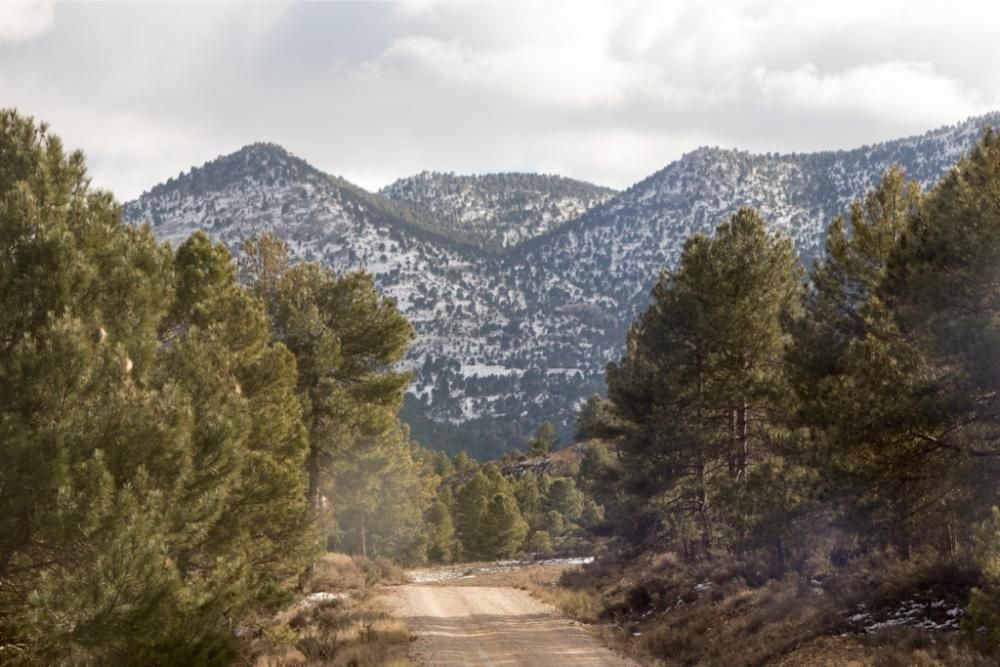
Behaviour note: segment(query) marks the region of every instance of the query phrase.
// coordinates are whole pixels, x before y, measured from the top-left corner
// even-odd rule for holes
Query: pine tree
[[[783,324],[798,305],[800,285],[794,252],[788,240],[770,235],[758,214],[745,208],[717,228],[715,238],[696,235],[686,242],[678,270],[664,273],[652,291],[653,303],[629,332],[626,352],[621,361],[608,367],[609,396],[618,425],[626,488],[638,505],[633,515],[656,526],[666,520],[676,536],[696,532],[689,522],[695,520],[698,540],[685,537],[685,549],[692,549],[696,540],[705,548],[713,541],[713,491],[731,497],[714,510],[735,533],[726,538],[744,544],[749,528],[746,508],[752,505],[751,465],[774,453],[779,435],[773,417],[787,408],[788,398],[782,355],[788,337]],[[637,510],[639,505],[648,507],[651,500],[653,512]],[[642,528],[642,535],[658,531]]]
[[[318,513],[324,497],[332,501],[339,532],[338,542],[362,554],[375,553],[401,555],[413,548],[420,535],[420,517],[431,498],[397,416],[410,375],[395,369],[413,335],[412,328],[390,299],[380,296],[369,273],[358,272],[337,276],[317,263],[290,263],[284,242],[266,235],[244,242],[243,274],[259,297],[264,300],[278,340],[294,353],[299,369],[299,395],[308,429],[309,451],[307,466],[310,504]]]
[[[549,453],[558,443],[558,436],[554,425],[550,421],[545,421],[538,427],[534,436],[529,444],[529,451],[536,456],[543,456]]]
[[[539,512],[542,508],[542,495],[539,489],[538,480],[537,476],[533,474],[524,474],[513,483],[513,491],[515,498],[522,513],[526,516],[530,516]]]
[[[890,260],[922,202],[918,185],[906,181],[903,172],[894,169],[861,201],[852,205],[848,221],[837,218],[828,231],[825,260],[813,267],[804,316],[794,324],[794,344],[789,351],[790,372],[799,400],[799,420],[813,431],[815,467],[820,474],[820,497],[835,499],[843,524],[857,529],[869,539],[889,537],[903,550],[909,549],[910,509],[929,489],[930,479],[918,469],[930,461],[920,453],[925,447],[913,434],[932,415],[921,408],[918,385],[930,370],[926,357],[897,323],[893,308],[885,301],[884,286]]]
[[[463,450],[456,454],[452,462],[456,472],[460,473],[472,469],[477,465],[476,461],[469,456],[466,451]]]
[[[432,497],[432,489],[427,486],[421,470],[414,461],[404,430],[397,425],[369,437],[359,436],[349,452],[332,460],[330,471],[332,482],[326,495],[330,499],[339,529],[343,535],[338,544],[364,556],[387,556],[415,562],[423,561],[427,556],[418,552],[423,538],[422,516]]]
[[[617,434],[614,424],[614,418],[606,400],[597,393],[588,398],[578,413],[575,424],[576,431],[575,436],[577,441],[582,441],[594,438],[602,438],[613,437]]]
[[[400,360],[413,334],[413,329],[391,301],[379,295],[369,274],[359,272],[336,276],[329,270],[315,263],[289,264],[285,243],[265,235],[243,243],[243,274],[266,304],[277,336],[295,354],[299,369],[299,389],[309,433],[309,499],[314,508],[319,509],[323,471],[338,454],[350,448],[356,430],[376,429],[377,418],[367,412],[369,408],[386,408],[380,427],[388,430],[401,403],[402,393],[409,381],[409,374],[393,371],[392,365]]]
[[[525,550],[532,554],[541,555],[548,555],[552,553],[553,549],[552,539],[548,532],[544,530],[536,530],[531,533],[525,546]]]
[[[426,520],[428,535],[428,558],[433,562],[450,562],[453,557],[452,545],[455,532],[450,510],[447,504],[440,499],[433,502],[427,512]]]
[[[553,480],[548,492],[545,505],[548,509],[557,511],[565,518],[573,522],[579,520],[583,509],[584,497],[577,489],[575,481],[571,478],[558,478]]]
[[[483,535],[485,544],[484,553],[488,558],[502,558],[512,556],[520,550],[527,536],[529,528],[521,515],[515,499],[507,493],[496,493],[489,501],[483,516]]]
[[[481,469],[460,488],[455,499],[459,538],[462,545],[463,557],[470,559],[485,559],[490,558],[484,524],[489,498],[496,492],[494,486]]]
[[[5,464],[0,471],[0,652],[22,664],[228,664],[236,656],[232,627],[283,602],[287,577],[302,568],[312,551],[300,472],[306,452],[301,414],[295,395],[295,366],[287,349],[268,345],[267,321],[257,302],[239,289],[228,253],[199,234],[173,253],[155,240],[149,228],[126,228],[110,195],[90,190],[82,154],[65,155],[58,139],[32,120],[0,111],[0,409],[0,440]]]
[[[1000,136],[989,130],[978,146],[928,193],[901,238],[890,261],[882,293],[909,345],[903,350],[917,350],[920,362],[907,385],[909,428],[916,467],[909,470],[922,481],[918,504],[911,503],[906,514],[935,522],[937,541],[951,551],[971,541],[970,526],[989,518],[989,508],[1000,503],[995,481],[1000,473],[1000,433],[995,416],[1000,408],[1000,342],[998,287],[1000,273]]]
[[[195,418],[184,491],[174,503],[176,532],[195,529],[194,543],[178,553],[177,566],[205,574],[218,562],[252,554],[254,567],[233,574],[255,580],[255,595],[274,590],[277,585],[297,573],[313,552],[301,474],[307,446],[297,395],[294,358],[283,345],[270,345],[267,319],[258,301],[238,286],[235,265],[225,247],[199,232],[178,248],[175,262],[176,298],[161,329],[174,338],[163,357],[177,386],[186,388]],[[188,489],[202,489],[199,502]]]

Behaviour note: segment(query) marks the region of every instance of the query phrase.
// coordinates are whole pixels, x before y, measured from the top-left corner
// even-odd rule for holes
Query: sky
[[[0,104],[48,122],[67,146],[85,150],[94,183],[126,201],[173,175],[256,141],[274,141],[323,170],[373,190],[423,170],[468,173],[527,171],[559,174],[623,189],[699,146],[721,146],[761,152],[797,152],[854,147],[914,134],[1000,108],[1000,2],[980,0],[937,2],[918,0],[755,1],[669,0],[599,2],[415,0],[411,2],[273,2],[127,3],[0,0]]]

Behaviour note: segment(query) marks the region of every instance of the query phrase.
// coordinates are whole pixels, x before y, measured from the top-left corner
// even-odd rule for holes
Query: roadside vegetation
[[[0,663],[11,665],[229,665],[242,658],[246,630],[293,601],[301,574],[330,546],[374,557],[423,560],[423,514],[438,483],[425,452],[412,442],[397,416],[409,375],[395,369],[413,333],[409,324],[364,272],[337,274],[314,263],[291,263],[283,243],[270,237],[247,240],[245,259],[239,266],[226,248],[199,231],[175,248],[157,241],[150,227],[126,227],[112,195],[91,188],[83,154],[67,151],[46,126],[12,111],[0,111],[0,440],[4,462],[0,469]]]
[[[400,566],[386,559],[372,561],[339,553],[329,553],[320,558],[302,584],[302,593],[290,607],[254,630],[245,650],[244,664],[251,667],[405,667],[412,664],[406,656],[411,636],[405,623],[391,614],[381,596],[385,586],[404,582],[405,576]]]
[[[769,231],[756,212],[744,208],[718,227],[713,237],[690,237],[675,271],[664,271],[652,292],[652,303],[629,332],[625,355],[607,368],[608,399],[593,398],[579,415],[589,457],[579,480],[603,506],[615,537],[613,555],[561,580],[564,590],[601,595],[597,620],[616,632],[625,648],[660,664],[867,664],[990,665],[1000,647],[998,580],[1000,437],[996,419],[1000,361],[997,294],[1000,272],[1000,137],[988,131],[977,148],[926,194],[896,169],[829,229],[825,258],[806,272],[798,265],[789,240]],[[568,595],[564,609],[590,621],[594,613]]]

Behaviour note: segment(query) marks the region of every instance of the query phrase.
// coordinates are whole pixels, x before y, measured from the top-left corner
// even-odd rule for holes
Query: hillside
[[[398,180],[378,192],[387,198],[407,203],[422,214],[420,220],[431,220],[432,230],[493,252],[507,250],[526,240],[556,229],[595,206],[610,199],[616,192],[610,189],[558,176],[520,173],[508,173],[465,176],[430,172],[423,172],[414,176]]]
[[[513,197],[494,197],[495,210],[466,194],[456,199],[440,187],[393,184],[389,199],[324,174],[275,146],[257,143],[158,186],[124,208],[129,222],[151,221],[160,237],[175,241],[202,227],[231,246],[247,235],[270,230],[288,240],[296,256],[321,261],[339,270],[363,266],[376,275],[379,287],[394,297],[418,330],[418,339],[407,358],[416,375],[404,413],[422,443],[455,451],[466,448],[480,457],[494,456],[523,442],[539,421],[552,418],[567,434],[578,401],[603,388],[603,367],[621,353],[626,327],[643,305],[659,268],[675,263],[684,240],[691,232],[707,232],[742,205],[756,206],[771,225],[789,234],[807,262],[820,251],[824,227],[895,163],[926,185],[944,173],[976,141],[984,125],[1000,121],[1000,114],[992,114],[913,137],[847,151],[789,155],[759,155],[710,147],[695,150],[639,183],[562,224],[497,254],[446,232],[454,223],[434,217],[434,211],[476,210],[478,219],[509,219]],[[439,184],[452,178],[416,177]]]

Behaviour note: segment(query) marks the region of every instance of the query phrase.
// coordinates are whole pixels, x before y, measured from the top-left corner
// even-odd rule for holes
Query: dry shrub
[[[249,642],[244,663],[248,667],[374,667],[383,665],[401,667],[411,664],[406,656],[409,643],[409,630],[403,621],[391,615],[381,602],[374,586],[381,582],[399,582],[405,580],[405,573],[397,564],[386,559],[367,560],[336,553],[328,553],[318,560],[302,580],[302,593],[327,592],[344,593],[343,597],[312,604],[303,601],[275,617],[259,637]]]
[[[373,560],[364,558],[360,556],[355,556],[353,561],[358,571],[362,573],[365,586],[372,587],[382,584],[402,584],[407,582],[405,570],[396,562],[386,558],[380,557]]]
[[[901,628],[869,638],[847,634],[846,617],[863,602],[871,613],[898,608],[898,604],[919,594],[960,604],[975,579],[975,571],[960,561],[946,561],[929,554],[914,554],[906,561],[890,552],[855,554],[845,565],[839,566],[828,559],[801,559],[799,568],[777,579],[762,575],[762,564],[720,553],[697,561],[686,561],[668,553],[642,555],[626,567],[597,564],[566,573],[560,581],[562,588],[545,594],[557,599],[560,590],[576,594],[600,591],[600,597],[588,600],[588,608],[601,610],[599,617],[624,651],[644,655],[651,662],[668,666],[717,664],[735,667],[763,665],[898,665],[979,667],[990,663],[964,645],[959,634]]]
[[[257,667],[372,667],[384,665],[411,665],[406,655],[409,642],[409,631],[404,622],[390,614],[376,598],[369,596],[362,599],[352,598],[332,600],[301,608],[286,625],[295,633],[285,644],[272,644],[264,650],[258,649],[247,664]]]
[[[614,557],[609,556],[584,565],[570,568],[563,571],[558,582],[561,586],[571,588],[594,588],[609,580],[617,578],[626,567],[622,561]]]
[[[338,553],[327,553],[317,561],[303,583],[302,588],[304,593],[345,591],[365,588],[366,582],[365,573],[349,555]]]
[[[990,658],[979,653],[972,647],[963,644],[961,635],[954,633],[929,633],[906,627],[897,627],[875,633],[864,638],[863,642],[871,656],[874,667],[980,667],[995,666],[997,662],[996,657]]]
[[[375,559],[375,564],[380,573],[381,583],[388,584],[404,584],[408,581],[406,573],[403,567],[394,561],[383,557],[379,557]]]
[[[602,607],[600,596],[596,592],[579,590],[551,589],[542,589],[543,591],[538,597],[551,603],[572,618],[588,623],[594,623]]]
[[[302,652],[291,646],[276,645],[261,651],[251,660],[250,664],[254,667],[305,667],[307,664],[307,658]]]
[[[568,588],[558,584],[567,577],[574,578],[581,576],[578,567],[567,568],[563,565],[536,565],[509,572],[496,577],[480,577],[480,583],[487,585],[498,585],[510,587],[529,592],[533,597],[557,608],[570,617],[588,623],[594,623],[603,607],[600,594],[594,586],[580,586],[576,588]]]

